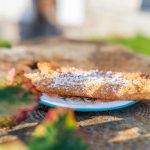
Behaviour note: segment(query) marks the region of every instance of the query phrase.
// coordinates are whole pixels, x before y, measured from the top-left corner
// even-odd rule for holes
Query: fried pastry
[[[110,71],[106,72],[99,70],[91,70],[87,71],[79,69],[66,67],[61,67],[55,66],[54,68],[51,64],[47,63],[39,63],[38,66],[40,71],[35,73],[29,73],[25,75],[26,77],[31,79],[33,84],[42,92],[48,94],[46,95],[51,95],[56,94],[60,96],[71,96],[94,98],[102,100],[150,100],[150,76],[142,73],[136,73],[114,72]]]

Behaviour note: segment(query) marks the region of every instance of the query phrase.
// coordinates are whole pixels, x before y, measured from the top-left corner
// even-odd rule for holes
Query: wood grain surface
[[[13,47],[9,52],[9,54],[7,49],[0,50],[0,63],[9,66],[14,65],[19,68],[36,69],[36,62],[41,61],[46,61],[58,63],[59,65],[66,66],[74,66],[79,68],[94,69],[96,68],[105,70],[120,71],[143,72],[150,73],[150,57],[139,56],[127,49],[119,45],[110,45],[102,43],[98,44],[85,41],[74,40],[57,38],[55,39],[48,38],[50,39],[41,39],[33,41],[25,42]],[[119,110],[103,112],[98,112],[82,113],[76,112],[76,119],[78,123],[81,128],[81,134],[92,150],[136,150],[150,150],[150,102],[143,101],[138,103],[133,106],[123,109]],[[18,138],[23,140],[25,142],[27,141],[36,125],[43,119],[47,111],[47,108],[40,105],[38,109],[33,112],[29,114],[27,119],[19,125],[14,127],[11,129],[6,129],[0,130],[0,143]],[[8,58],[7,60],[4,58]]]

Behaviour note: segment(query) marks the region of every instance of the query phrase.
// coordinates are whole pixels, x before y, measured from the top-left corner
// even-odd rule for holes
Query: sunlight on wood
[[[119,121],[124,120],[122,118],[111,116],[110,115],[108,120],[108,116],[101,116],[103,117],[99,116],[97,116],[89,119],[88,119],[80,121],[77,123],[81,126],[87,126],[100,124],[114,122],[115,121]]]
[[[23,142],[19,140],[17,140],[10,142],[8,144],[8,142],[0,145],[0,150],[20,150],[18,149],[23,150],[27,150],[27,148]]]
[[[118,132],[118,134],[111,139],[110,142],[117,142],[124,141],[137,138],[140,137],[139,128],[135,127],[133,128]]]

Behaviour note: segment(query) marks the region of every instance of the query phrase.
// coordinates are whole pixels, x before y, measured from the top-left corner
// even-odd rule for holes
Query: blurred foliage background
[[[10,48],[11,46],[11,42],[9,40],[2,38],[0,38],[0,48],[7,47],[5,48]]]

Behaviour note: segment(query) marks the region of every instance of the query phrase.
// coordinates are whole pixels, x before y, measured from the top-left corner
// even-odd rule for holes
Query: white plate
[[[40,103],[49,107],[62,107],[69,108],[73,109],[77,111],[83,111],[87,112],[92,111],[105,111],[119,109],[127,107],[132,105],[138,102],[138,101],[120,101],[116,100],[118,101],[107,102],[103,102],[99,100],[89,100],[86,98],[83,99],[79,98],[63,98],[61,97],[55,98],[48,96],[45,94],[44,94],[39,98],[41,99]]]

